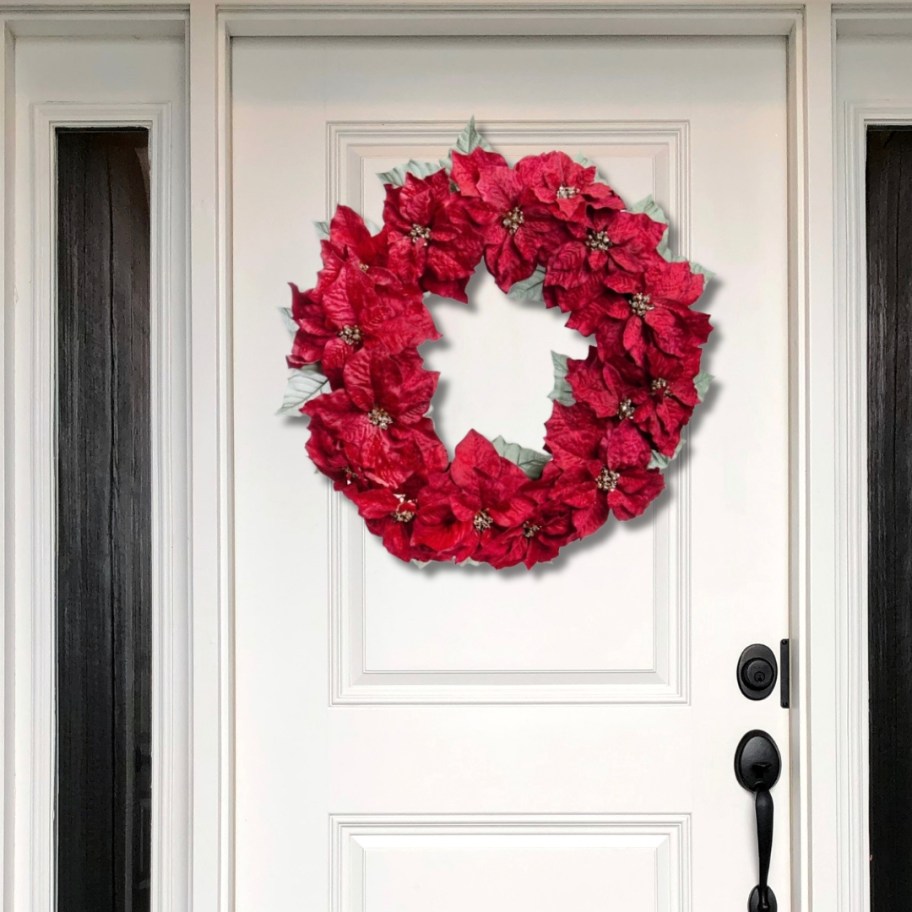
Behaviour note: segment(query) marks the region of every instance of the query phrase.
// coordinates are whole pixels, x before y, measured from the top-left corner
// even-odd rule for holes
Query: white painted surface
[[[501,911],[504,886],[531,862],[545,897],[562,875],[520,840],[496,836],[507,814],[547,836],[536,852],[556,852],[580,874],[571,906],[594,909],[624,883],[633,891],[625,908],[710,912],[741,907],[757,875],[752,800],[733,780],[732,753],[744,730],[762,726],[776,737],[788,763],[788,717],[775,700],[748,704],[733,680],[736,657],[749,641],[775,643],[788,632],[789,502],[788,228],[786,50],[783,39],[582,40],[260,41],[234,41],[232,84],[232,361],[234,450],[236,907],[372,912],[412,908],[407,879],[420,883],[424,907],[442,909],[455,888],[459,907]],[[585,148],[630,202],[654,191],[673,216],[680,247],[722,276],[707,301],[717,328],[706,366],[720,378],[665,495],[648,517],[569,550],[554,568],[500,574],[446,567],[423,573],[398,563],[379,547],[306,461],[303,424],[274,418],[288,342],[274,309],[286,302],[285,281],[311,282],[319,261],[311,220],[326,217],[328,191],[376,216],[381,190],[370,175],[401,159],[442,152],[441,131],[473,114],[492,123],[491,138],[512,158],[531,148]],[[530,319],[483,281],[470,320],[445,302],[433,310],[453,347],[428,359],[452,378],[442,415],[449,444],[471,425],[493,435],[507,428],[529,445],[539,444],[550,348],[568,351],[571,335],[545,313]],[[585,814],[609,829],[633,815],[650,826],[680,819],[678,864],[620,876],[628,848],[600,834],[588,849],[576,831],[549,830],[554,816]],[[371,832],[391,813],[410,830],[402,844],[388,834],[369,844],[361,892],[329,891],[326,871],[351,870],[330,821],[351,814]],[[784,777],[775,792],[779,810],[772,877],[783,911],[789,904],[788,783]],[[442,815],[473,819],[443,851],[416,837]],[[461,845],[469,845],[474,871],[497,871],[496,889],[478,876],[444,876]],[[497,341],[495,358],[462,359],[472,335]],[[344,125],[371,126],[341,154]]]

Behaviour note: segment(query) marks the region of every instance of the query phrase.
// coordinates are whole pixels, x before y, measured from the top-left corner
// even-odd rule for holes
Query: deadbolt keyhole
[[[770,648],[762,644],[753,644],[743,651],[739,660],[737,673],[739,687],[744,695],[752,700],[761,700],[768,696],[774,689],[778,676],[778,664],[775,656]]]

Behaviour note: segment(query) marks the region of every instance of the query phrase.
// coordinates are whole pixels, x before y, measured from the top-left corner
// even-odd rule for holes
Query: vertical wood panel
[[[63,912],[140,912],[149,907],[148,834],[151,636],[151,482],[149,355],[149,219],[145,131],[72,131],[58,135],[58,804],[57,808],[58,908]]]
[[[867,173],[868,303],[868,437],[870,754],[871,907],[873,912],[895,912],[909,908],[912,891],[912,640],[912,132],[878,130],[869,132]]]

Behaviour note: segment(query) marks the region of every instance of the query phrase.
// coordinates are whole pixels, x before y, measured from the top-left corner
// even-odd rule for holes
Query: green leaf
[[[596,180],[604,180],[598,169],[598,165],[584,154],[583,153],[579,153],[572,157],[574,161],[585,168],[589,168],[591,167],[596,169],[595,176]]]
[[[707,372],[701,371],[696,376],[694,379],[694,384],[699,398],[702,403],[708,391],[710,385],[714,377]]]
[[[456,140],[453,150],[466,155],[470,153],[477,148],[481,148],[486,151],[493,151],[492,147],[479,130],[478,130],[473,116]]]
[[[279,309],[283,324],[292,337],[296,335],[299,328],[293,318],[291,308],[281,307]]]
[[[330,225],[328,221],[315,221],[314,224],[319,240],[327,240],[330,236]]]
[[[663,209],[656,202],[651,194],[627,210],[632,213],[642,213],[647,215],[655,221],[669,225],[669,220]],[[667,229],[656,251],[668,262],[682,262],[687,258],[677,255],[672,251],[668,242],[668,232]],[[703,275],[707,284],[715,276],[713,272],[697,263],[690,262],[691,272]]]
[[[319,371],[318,366],[314,364],[295,369],[290,372],[288,382],[282,404],[276,414],[281,415],[298,416],[304,404],[322,392],[329,382],[327,378]]]
[[[667,225],[670,221],[662,208],[651,195],[649,195],[632,206],[627,211],[638,214],[645,214],[653,220]]]
[[[554,370],[554,386],[548,398],[566,406],[576,405],[573,395],[572,388],[566,378],[568,369],[568,356],[551,351]]]
[[[515,282],[508,291],[508,298],[533,303],[544,304],[543,289],[543,284],[545,276],[545,269],[539,265],[528,278]]]
[[[491,441],[497,453],[522,469],[532,479],[540,478],[544,468],[550,457],[543,453],[523,447],[519,444],[507,442],[501,435]]]
[[[684,442],[682,438],[679,442],[674,452],[671,456],[667,456],[653,449],[651,458],[646,468],[657,468],[663,471],[668,468],[672,461],[677,458],[683,448]]]
[[[404,186],[407,174],[411,174],[419,178],[424,178],[448,166],[447,162],[440,161],[436,162],[419,162],[415,160],[411,160],[405,164],[398,166],[387,172],[377,174],[382,182],[397,187]]]
[[[697,263],[691,262],[690,266],[692,272],[703,275],[705,278],[704,286],[710,282],[716,275],[716,273]]]

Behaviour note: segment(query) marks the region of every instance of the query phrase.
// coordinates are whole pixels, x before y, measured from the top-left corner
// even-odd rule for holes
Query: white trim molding
[[[182,908],[174,889],[186,875],[189,675],[186,649],[188,610],[185,561],[178,543],[186,537],[187,510],[181,500],[186,484],[186,437],[181,422],[185,353],[173,347],[185,334],[174,325],[179,313],[172,298],[171,113],[169,104],[82,104],[52,103],[33,106],[30,126],[31,174],[20,176],[19,188],[30,187],[32,197],[18,200],[30,216],[31,282],[19,283],[15,312],[19,351],[30,338],[29,370],[18,373],[14,396],[17,410],[16,531],[30,530],[29,545],[18,554],[15,583],[16,650],[12,669],[16,688],[16,733],[31,732],[29,746],[17,745],[17,755],[30,758],[18,774],[13,802],[16,816],[15,858],[29,854],[27,888],[21,882],[15,893],[16,908],[53,912],[57,907],[54,893],[56,772],[55,592],[56,540],[56,133],[62,127],[141,127],[149,130],[151,247],[150,334],[152,443],[152,588],[153,686],[152,691],[153,909]]]
[[[867,379],[867,320],[866,153],[868,128],[875,126],[912,126],[912,102],[845,102],[839,124],[841,164],[838,201],[838,261],[842,265],[837,277],[838,326],[839,382],[837,392],[839,513],[837,520],[842,571],[838,578],[837,618],[838,628],[838,741],[837,756],[840,828],[843,835],[838,869],[844,908],[853,912],[868,912],[870,906],[869,779],[868,574]]]
[[[372,852],[390,853],[398,850],[467,851],[523,849],[565,851],[561,844],[607,848],[613,851],[634,849],[652,854],[656,909],[692,912],[691,893],[692,868],[691,819],[688,814],[482,815],[334,815],[330,817],[330,912],[367,912]]]

